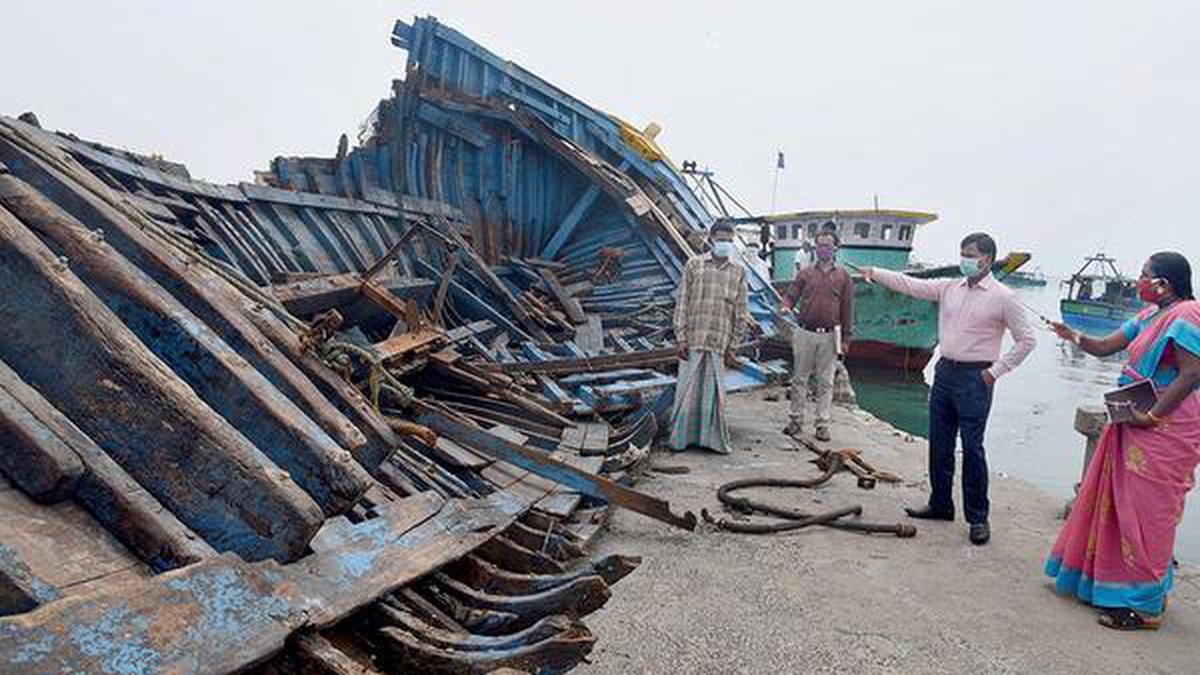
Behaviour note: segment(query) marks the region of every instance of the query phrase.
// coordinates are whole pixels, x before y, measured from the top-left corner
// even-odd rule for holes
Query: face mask
[[[1142,301],[1150,303],[1157,301],[1162,294],[1162,290],[1157,284],[1157,279],[1139,279],[1137,283],[1137,288],[1139,297]]]
[[[980,270],[980,264],[978,259],[962,257],[960,263],[960,270],[964,277],[973,278],[979,274]]]
[[[817,259],[823,262],[828,262],[834,259],[836,252],[835,247],[828,245],[820,245],[816,247],[815,253],[816,252]]]
[[[734,243],[730,241],[714,241],[712,244],[712,252],[715,257],[725,259],[732,257],[735,251]]]

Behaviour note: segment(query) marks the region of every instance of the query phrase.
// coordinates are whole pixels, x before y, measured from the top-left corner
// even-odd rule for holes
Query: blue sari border
[[[1127,607],[1149,615],[1157,616],[1164,611],[1166,597],[1172,588],[1174,580],[1174,569],[1170,566],[1163,581],[1132,583],[1098,582],[1080,570],[1063,565],[1061,557],[1053,555],[1047,559],[1045,567],[1046,575],[1055,579],[1056,592],[1062,595],[1073,594],[1082,601],[1101,608]]]

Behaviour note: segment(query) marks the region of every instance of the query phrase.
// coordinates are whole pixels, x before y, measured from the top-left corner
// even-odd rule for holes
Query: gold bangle
[[[1148,411],[1147,415],[1154,424],[1156,426],[1160,426],[1164,424],[1166,420],[1156,415],[1152,411]]]

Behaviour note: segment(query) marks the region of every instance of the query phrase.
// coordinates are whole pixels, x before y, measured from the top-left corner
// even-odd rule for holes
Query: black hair
[[[960,244],[960,248],[965,248],[973,244],[979,252],[989,257],[995,262],[997,255],[997,246],[995,241],[990,235],[980,232],[976,232],[965,237]]]
[[[1186,300],[1194,300],[1191,267],[1186,257],[1176,252],[1160,252],[1151,256],[1149,260],[1151,270],[1154,276],[1164,279],[1170,283],[1172,289],[1179,298]]]
[[[833,238],[835,245],[840,247],[840,238],[836,231],[832,229],[823,229],[815,235],[814,242],[824,236]]]
[[[732,234],[735,234],[735,229],[732,223],[727,220],[717,220],[709,229],[710,235],[722,231],[726,231]]]

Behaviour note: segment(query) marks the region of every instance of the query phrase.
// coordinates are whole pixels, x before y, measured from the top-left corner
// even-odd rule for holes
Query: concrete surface
[[[1061,502],[1018,480],[992,475],[992,543],[985,547],[970,546],[964,522],[920,524],[916,539],[861,535],[819,528],[783,535],[751,536],[705,530],[690,535],[629,512],[616,512],[596,551],[644,555],[643,567],[621,582],[607,606],[587,620],[600,640],[587,665],[576,671],[588,675],[639,673],[974,673],[1200,673],[1200,578],[1194,569],[1181,570],[1166,625],[1156,632],[1119,633],[1097,626],[1093,608],[1054,594],[1041,566],[1058,530]],[[714,494],[721,482],[757,476],[807,477],[815,474],[809,451],[793,451],[781,431],[786,419],[786,400],[769,401],[766,391],[731,397],[728,405],[736,452],[731,456],[691,453],[654,455],[654,463],[691,467],[687,475],[646,474],[637,487],[671,501],[677,509],[723,513]],[[901,473],[907,483],[862,492],[849,474],[840,474],[822,489],[774,492],[772,500],[814,511],[861,502],[866,521],[899,522],[903,506],[924,503],[926,445],[859,411],[837,410],[832,447],[858,447],[875,467]],[[1076,448],[1046,448],[1046,452],[1082,452],[1083,437]]]

